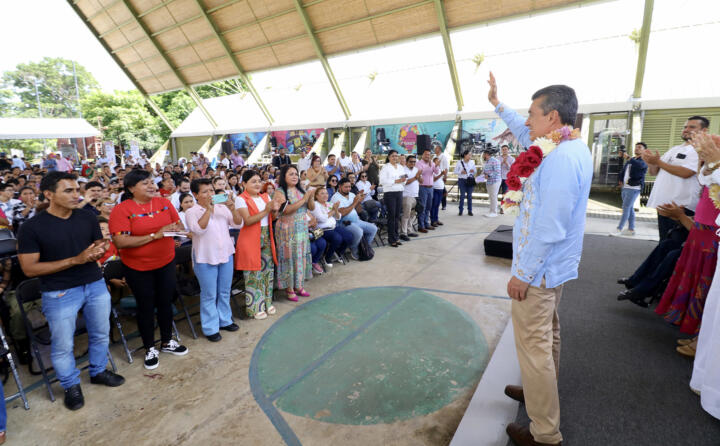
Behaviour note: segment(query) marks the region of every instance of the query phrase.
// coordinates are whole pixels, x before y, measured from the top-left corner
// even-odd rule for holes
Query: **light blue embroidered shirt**
[[[589,148],[579,139],[562,142],[552,151],[523,185],[523,197],[513,229],[513,252],[512,275],[534,286],[540,286],[544,277],[547,288],[553,288],[576,278],[582,250],[587,205],[593,173],[592,161]],[[527,148],[532,145],[525,119],[513,110],[501,103],[494,109],[521,144]]]

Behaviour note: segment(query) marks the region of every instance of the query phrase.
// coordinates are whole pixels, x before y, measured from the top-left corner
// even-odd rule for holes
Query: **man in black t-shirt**
[[[273,157],[272,161],[272,165],[277,168],[279,169],[283,166],[289,164],[291,164],[291,160],[290,158],[286,153],[286,149],[282,147],[279,150],[279,155]]]
[[[51,335],[51,359],[58,378],[65,391],[65,405],[68,409],[77,410],[85,404],[80,386],[79,371],[76,367],[74,355],[74,333],[78,311],[82,309],[89,338],[90,383],[114,387],[123,384],[124,378],[105,368],[108,359],[110,296],[97,261],[105,253],[109,242],[103,238],[95,215],[79,208],[79,189],[75,175],[64,172],[50,172],[41,180],[40,189],[50,203],[47,210],[38,214],[25,222],[18,233],[18,258],[23,271],[27,277],[39,277],[43,312],[49,324]]]

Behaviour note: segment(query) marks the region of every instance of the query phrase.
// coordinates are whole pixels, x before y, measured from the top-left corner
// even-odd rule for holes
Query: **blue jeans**
[[[330,244],[330,249],[327,254],[326,261],[331,263],[332,255],[334,252],[339,256],[344,253],[345,249],[353,244],[354,235],[348,228],[348,226],[344,226],[341,222],[337,222],[335,229],[331,230],[324,230],[323,239]],[[358,242],[359,244],[359,237]]]
[[[311,251],[312,263],[320,263],[322,256],[325,251],[327,244],[326,240],[322,237],[316,239],[311,241],[310,245],[311,247]]]
[[[439,210],[444,193],[444,189],[433,189],[432,201],[431,216],[431,222],[437,222],[439,219]]]
[[[628,228],[633,231],[635,227],[635,215],[634,204],[641,191],[627,188],[623,188],[621,192],[622,202],[622,215],[617,229],[621,231],[626,221],[628,222]]]
[[[460,195],[459,196],[459,212],[462,213],[463,211],[464,201],[467,200],[467,208],[468,212],[472,212],[472,195],[474,187],[470,187],[466,185],[464,179],[458,179],[458,186]]]
[[[110,328],[109,319],[111,307],[111,298],[105,282],[103,279],[88,284],[64,290],[42,292],[42,308],[49,325],[51,334],[51,360],[61,385],[65,389],[80,383],[79,375],[80,371],[76,366],[74,354],[74,336],[78,313],[82,308],[89,339],[89,374],[94,377],[105,370],[108,359],[109,332]]]
[[[193,262],[195,274],[199,282],[201,290],[200,295],[200,311],[202,331],[204,335],[209,336],[218,333],[220,327],[224,327],[233,323],[230,305],[230,292],[234,268],[233,255],[227,262],[216,265],[204,263]]]
[[[431,187],[427,187],[419,186],[419,194],[418,198],[419,202],[423,207],[423,211],[418,217],[418,228],[426,228],[430,226],[430,214],[432,203],[433,194],[433,190]]]
[[[377,231],[377,225],[360,220],[352,221],[352,224],[344,227],[353,235],[353,238],[350,247],[352,253],[356,256],[358,255],[358,246],[363,235],[368,243],[369,245],[373,240]]]

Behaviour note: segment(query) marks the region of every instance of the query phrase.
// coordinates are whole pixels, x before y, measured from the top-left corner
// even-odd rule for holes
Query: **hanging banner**
[[[138,141],[130,141],[129,145],[130,147],[129,154],[134,158],[132,159],[138,160],[140,157],[140,147]]]
[[[296,152],[308,143],[314,144],[321,134],[325,132],[325,128],[317,128],[315,129],[307,129],[284,131],[273,131],[270,135],[276,139],[276,148],[286,148],[288,153]]]
[[[265,136],[267,132],[252,132],[250,133],[243,133],[231,134],[227,136],[227,140],[231,142],[233,150],[237,150],[241,154],[247,156],[252,153],[252,152],[257,145]]]
[[[462,130],[460,139],[457,143],[457,151],[459,155],[465,148],[477,154],[485,148],[490,147],[495,150],[500,150],[501,146],[507,144],[512,154],[518,154],[524,149],[507,127],[505,123],[500,118],[494,119],[468,120],[462,121]]]
[[[431,139],[431,146],[439,145],[444,150],[454,125],[454,121],[441,121],[437,122],[414,123],[391,125],[380,125],[372,127],[371,136],[373,138],[372,147],[374,153],[385,153],[392,149],[397,150],[400,154],[409,153],[417,153],[417,143],[418,135],[429,135]],[[389,141],[387,144],[382,142],[383,139]]]

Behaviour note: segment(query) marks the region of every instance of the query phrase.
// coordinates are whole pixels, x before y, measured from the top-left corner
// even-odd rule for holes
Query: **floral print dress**
[[[276,272],[278,288],[282,289],[291,288],[296,289],[303,288],[305,277],[312,277],[312,263],[308,227],[305,218],[307,207],[304,203],[293,215],[282,215],[277,221],[275,227],[275,235],[276,251],[278,263]],[[296,188],[294,191],[288,191],[289,204],[295,203],[304,197]]]

